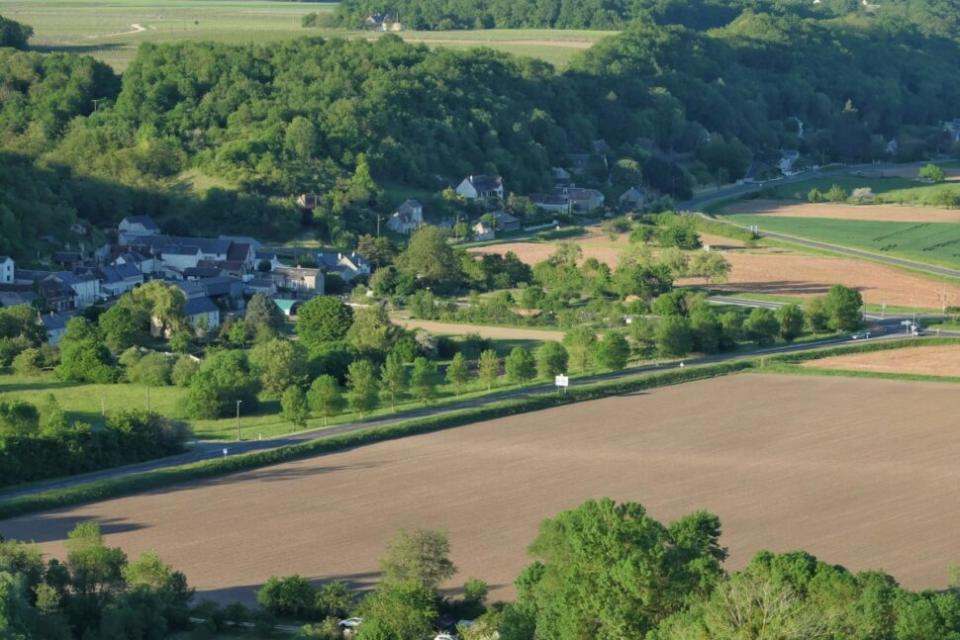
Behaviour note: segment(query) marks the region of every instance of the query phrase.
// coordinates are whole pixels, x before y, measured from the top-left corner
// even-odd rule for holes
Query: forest
[[[131,212],[154,214],[169,231],[252,233],[280,239],[292,236],[307,222],[322,240],[347,245],[374,227],[376,214],[393,211],[381,185],[401,185],[436,193],[470,174],[502,175],[514,194],[550,189],[552,166],[570,166],[572,154],[593,154],[594,160],[577,183],[602,188],[618,184],[616,173],[683,200],[693,186],[734,181],[756,161],[774,165],[782,149],[796,149],[813,162],[861,162],[879,159],[913,160],[955,150],[939,123],[953,119],[960,92],[960,44],[908,20],[892,22],[879,16],[808,17],[787,5],[779,12],[746,9],[722,27],[707,30],[643,18],[578,55],[563,72],[544,62],[483,49],[433,50],[389,34],[376,41],[310,38],[286,42],[241,45],[194,42],[141,45],[137,58],[121,78],[105,65],[82,55],[0,49],[0,161],[4,166],[0,204],[0,250],[20,258],[35,254],[40,234],[64,240],[71,218],[108,226]],[[302,219],[294,198],[308,192],[323,194],[313,216]]]
[[[949,0],[897,0],[880,3],[863,3],[852,0],[821,0],[813,3],[800,0],[779,0],[772,2],[757,0],[546,0],[519,2],[512,0],[395,0],[386,4],[380,0],[341,0],[334,16],[341,26],[352,29],[369,28],[368,18],[375,17],[400,22],[405,29],[438,30],[507,28],[538,28],[620,30],[637,20],[645,19],[661,24],[676,24],[698,30],[705,30],[726,25],[746,10],[771,14],[828,19],[846,16],[866,17],[887,25],[909,23],[925,34],[957,37],[957,4]]]

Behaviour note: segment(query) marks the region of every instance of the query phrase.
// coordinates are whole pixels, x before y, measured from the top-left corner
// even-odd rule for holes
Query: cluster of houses
[[[98,303],[109,305],[120,296],[149,280],[164,280],[179,288],[186,298],[185,315],[192,326],[213,330],[220,326],[224,314],[243,312],[246,300],[257,292],[270,296],[285,314],[290,315],[299,302],[324,293],[326,278],[336,275],[346,283],[371,273],[370,263],[356,253],[318,252],[309,256],[318,266],[308,268],[283,264],[276,251],[249,237],[220,236],[215,238],[164,235],[148,215],[123,218],[117,229],[117,242],[103,247],[87,259],[79,252],[61,252],[54,256],[54,262],[63,269],[56,271],[18,269],[11,257],[0,256],[0,306],[34,304],[44,310],[41,317],[51,343],[56,344],[62,336],[67,321],[80,310]]]
[[[600,190],[576,187],[572,181],[574,173],[561,168],[554,168],[552,172],[555,184],[553,192],[531,194],[530,199],[537,208],[545,212],[575,215],[588,215],[603,209],[605,205],[605,196]],[[455,188],[456,193],[468,202],[480,202],[490,204],[502,203],[506,197],[503,178],[484,175],[472,175],[463,179]],[[416,199],[408,199],[400,205],[387,221],[387,227],[398,234],[409,235],[425,224],[423,204]],[[491,218],[476,221],[471,227],[471,234],[475,240],[493,240],[497,231],[506,232],[519,230],[521,220],[502,210],[493,210]],[[630,188],[621,195],[618,204],[622,210],[641,210],[649,202],[646,193],[641,186]],[[452,226],[454,221],[441,221],[439,226]]]

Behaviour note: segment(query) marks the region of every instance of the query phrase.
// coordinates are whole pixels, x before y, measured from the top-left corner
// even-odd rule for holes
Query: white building
[[[184,315],[193,328],[202,328],[207,331],[212,331],[216,329],[220,326],[220,309],[209,297],[205,296],[187,298],[184,308]]]
[[[392,214],[387,223],[388,228],[397,233],[407,235],[411,234],[424,224],[423,211],[422,204],[418,201],[413,199],[409,199],[399,206],[397,211]]]
[[[0,256],[0,283],[8,284],[14,282],[15,266],[14,260],[10,257],[6,256]]]
[[[144,277],[142,272],[133,264],[129,264],[125,263],[114,266],[104,266],[99,269],[101,278],[101,289],[106,295],[113,296],[119,296],[131,290],[144,283]]]
[[[502,178],[483,175],[476,175],[465,178],[455,191],[467,200],[504,199],[504,187]]]
[[[495,232],[493,228],[482,221],[478,221],[472,228],[473,238],[477,241],[486,241],[495,239]]]
[[[118,237],[120,245],[134,244],[137,239],[151,236],[159,234],[160,230],[158,226],[149,216],[128,216],[123,219],[118,226]]]

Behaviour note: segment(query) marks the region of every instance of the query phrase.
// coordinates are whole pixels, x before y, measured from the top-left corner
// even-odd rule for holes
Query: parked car
[[[359,617],[354,617],[342,620],[337,624],[341,629],[346,630],[352,631],[358,628],[363,622],[363,618]]]

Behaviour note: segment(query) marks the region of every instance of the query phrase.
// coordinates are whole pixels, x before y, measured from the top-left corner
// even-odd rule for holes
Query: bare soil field
[[[960,346],[945,345],[891,350],[868,353],[842,355],[805,362],[802,366],[809,367],[861,371],[960,377]]]
[[[735,240],[702,235],[702,242],[722,249],[723,255],[732,264],[728,282],[713,288],[732,292],[804,297],[824,295],[833,284],[842,284],[859,290],[867,303],[935,309],[941,308],[941,294],[946,292],[948,304],[960,304],[960,286],[948,284],[883,265],[849,258],[804,254],[781,248],[747,249]],[[514,242],[476,248],[471,251],[505,253],[512,250],[524,263],[533,265],[548,258],[557,248],[551,243]],[[605,236],[587,236],[579,242],[585,258],[594,257],[614,268],[622,250],[629,245],[625,239],[612,242]],[[680,279],[677,284],[702,286],[704,280],[697,278]]]
[[[855,570],[884,569],[910,588],[946,587],[949,566],[960,559],[956,489],[960,480],[960,432],[948,417],[960,411],[960,397],[954,384],[750,374],[716,379],[507,418],[128,497],[1,522],[0,532],[10,538],[35,539],[45,553],[61,555],[66,534],[79,521],[100,521],[108,542],[136,555],[151,548],[186,574],[200,597],[251,600],[253,590],[270,576],[298,573],[315,580],[343,578],[365,586],[377,579],[378,558],[397,528],[431,527],[448,530],[459,574],[450,587],[474,575],[491,582],[493,599],[513,597],[512,581],[529,560],[525,552],[541,520],[593,497],[642,502],[658,520],[671,520],[702,508],[721,515],[730,570],[742,566],[757,550],[808,550],[823,559]]]
[[[941,308],[941,294],[945,293],[949,304],[960,302],[960,286],[947,284],[882,265],[853,259],[827,256],[805,255],[784,250],[771,249],[751,252],[723,252],[731,265],[730,277],[726,283],[713,287],[727,291],[805,297],[825,294],[834,283],[858,289],[867,303],[935,309]],[[702,279],[681,279],[678,284],[703,284]]]
[[[852,220],[898,222],[946,222],[953,223],[960,222],[960,210],[930,208],[930,207],[898,205],[856,205],[829,203],[799,203],[788,201],[758,199],[739,201],[725,208],[723,213],[740,214],[766,215],[774,217],[813,218],[826,218]]]
[[[563,331],[557,331],[496,326],[478,325],[462,323],[452,323],[414,319],[405,319],[393,318],[396,322],[408,329],[422,329],[432,334],[441,335],[463,335],[475,333],[486,339],[497,340],[561,341],[564,335]]]

